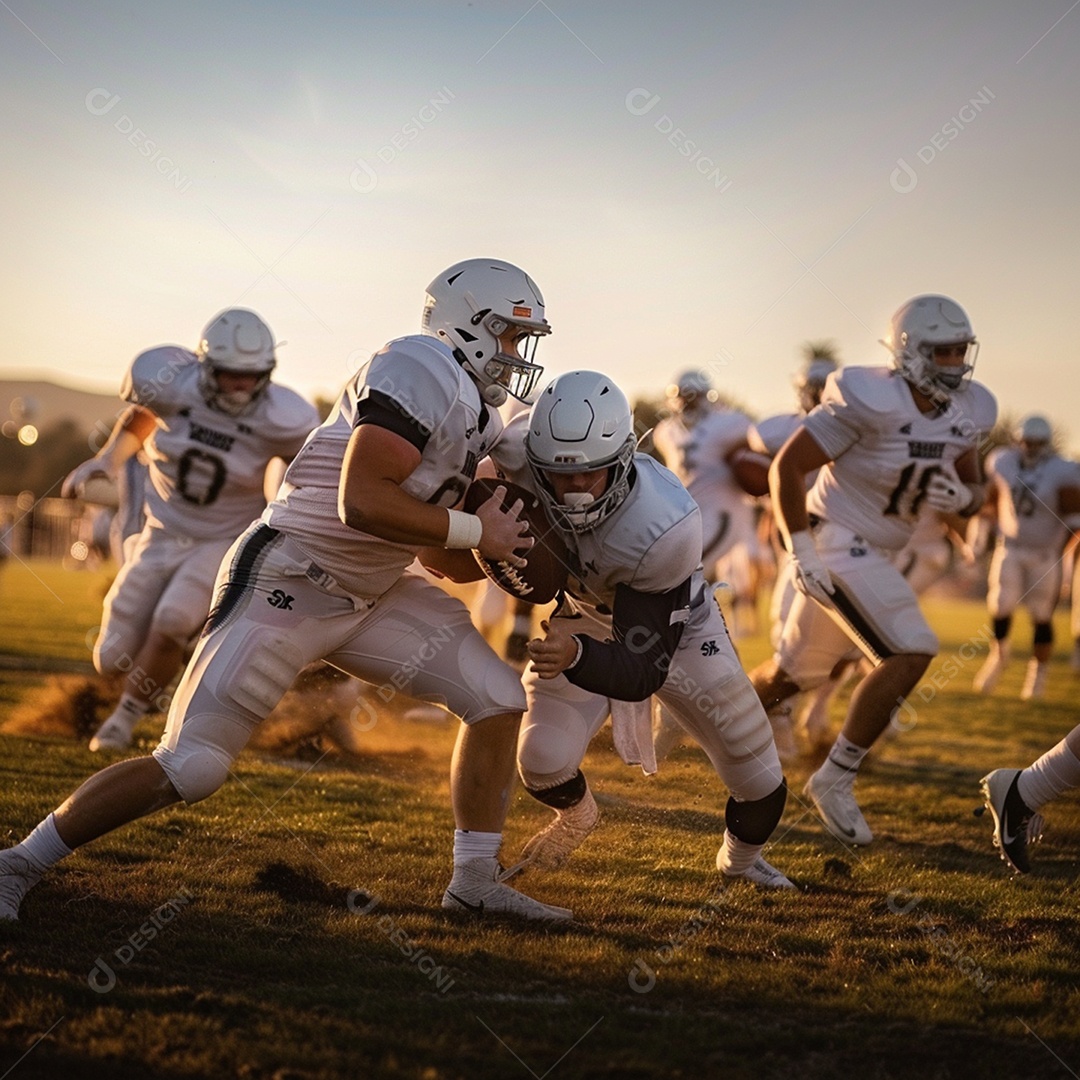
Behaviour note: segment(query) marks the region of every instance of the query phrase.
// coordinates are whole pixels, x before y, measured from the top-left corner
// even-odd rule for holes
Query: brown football
[[[760,497],[769,494],[768,472],[771,462],[766,455],[757,453],[743,447],[734,454],[729,462],[735,482],[751,496]]]
[[[549,522],[539,498],[524,487],[504,480],[482,478],[473,482],[466,493],[463,509],[471,514],[493,494],[497,486],[507,489],[501,505],[507,511],[520,498],[524,506],[519,516],[529,523],[529,533],[536,541],[526,556],[528,565],[519,569],[504,561],[491,562],[474,549],[474,556],[486,575],[503,590],[519,599],[532,603],[542,604],[553,600],[567,582],[567,548],[558,529]]]

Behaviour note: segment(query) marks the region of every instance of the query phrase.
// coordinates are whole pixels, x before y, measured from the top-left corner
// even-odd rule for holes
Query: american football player
[[[506,512],[495,494],[471,514],[455,508],[501,427],[496,407],[510,394],[527,397],[542,369],[531,360],[538,339],[550,332],[540,291],[522,269],[497,259],[469,259],[442,272],[429,285],[420,334],[393,340],[376,353],[345,386],[327,420],[313,432],[289,467],[278,497],[232,547],[219,572],[215,605],[175,696],[164,735],[152,756],[119,763],[89,780],[22,843],[0,854],[0,917],[16,918],[21,894],[58,858],[111,829],[180,800],[191,804],[211,795],[224,783],[235,758],[305,665],[321,659],[360,679],[444,705],[463,720],[451,767],[451,792],[455,822],[453,877],[441,901],[445,908],[473,914],[506,914],[541,920],[568,920],[569,910],[539,903],[503,883],[497,858],[514,769],[514,750],[525,698],[518,673],[498,658],[473,626],[464,604],[421,576],[404,572],[416,556],[433,565],[444,554],[463,556],[475,567],[470,550],[521,566],[531,542],[513,506]]]
[[[124,690],[116,707],[89,742],[91,751],[129,747],[136,722],[153,706],[167,708],[166,691],[209,610],[215,574],[228,547],[265,507],[264,476],[271,458],[292,459],[318,421],[316,409],[295,392],[270,380],[276,364],[275,343],[268,325],[253,311],[238,308],[222,311],[207,323],[195,352],[178,346],[162,346],[138,355],[125,377],[120,396],[129,403],[102,450],[67,476],[61,493],[74,498],[93,475],[104,474],[126,486],[134,456],[142,449],[149,463],[142,532],[125,544],[123,565],[105,599],[103,618],[94,649],[94,665],[101,674],[124,674]]]
[[[529,793],[554,811],[553,821],[526,844],[520,865],[547,868],[560,865],[598,823],[599,811],[580,766],[590,740],[611,713],[617,746],[625,759],[654,772],[648,699],[654,693],[702,748],[731,792],[726,811],[727,828],[715,862],[723,875],[774,887],[793,887],[790,881],[760,856],[782,813],[787,791],[765,713],[740,665],[701,566],[701,511],[678,478],[648,455],[637,453],[631,410],[624,394],[605,374],[577,370],[557,378],[542,391],[522,430],[496,447],[494,457],[507,478],[533,486],[570,548],[570,575],[559,608],[543,625],[545,637],[529,642],[531,664],[525,675],[528,708],[518,744],[518,770]]]
[[[993,841],[1003,860],[1019,873],[1027,873],[1030,869],[1028,846],[1040,839],[1043,827],[1042,808],[1049,802],[1070,790],[1080,789],[1080,724],[1056,745],[1023,770],[1009,769],[995,769],[982,779],[981,784],[986,806],[991,812],[994,824]]]
[[[991,694],[1009,659],[1009,635],[1013,613],[1023,603],[1033,622],[1033,655],[1029,663],[1020,697],[1027,700],[1044,696],[1049,661],[1053,646],[1052,616],[1062,585],[1062,552],[1074,529],[1080,526],[1080,466],[1056,454],[1052,448],[1053,430],[1044,416],[1036,415],[1026,417],[1014,431],[1014,446],[996,449],[987,460],[988,496],[979,516],[972,523],[973,551],[984,552],[990,528],[996,525],[998,540],[990,565],[987,604],[993,623],[994,640],[988,658],[972,682],[976,692]]]
[[[805,790],[833,835],[850,844],[869,844],[873,835],[854,798],[853,786],[861,762],[936,654],[939,645],[893,557],[908,541],[923,503],[944,514],[977,512],[985,496],[977,449],[996,419],[996,401],[988,389],[971,379],[977,347],[970,320],[957,303],[946,296],[927,294],[909,300],[893,315],[886,341],[892,357],[890,367],[849,367],[829,377],[820,403],[778,453],[771,469],[772,505],[795,570],[798,589],[773,658],[750,673],[766,709],[782,708],[793,694],[822,684],[854,642],[875,666],[853,697],[845,722],[823,765],[810,777]],[[805,479],[814,469],[821,469],[808,494]]]

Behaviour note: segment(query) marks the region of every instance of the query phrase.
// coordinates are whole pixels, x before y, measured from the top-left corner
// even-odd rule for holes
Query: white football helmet
[[[485,401],[496,407],[504,402],[508,394],[525,402],[544,369],[533,362],[538,339],[552,331],[545,317],[543,297],[535,283],[521,269],[509,263],[492,259],[469,259],[447,268],[429,284],[422,319],[422,332],[443,339],[453,350],[457,360],[476,382]],[[513,354],[504,351],[499,341],[510,330],[517,331]]]
[[[954,391],[958,391],[973,371],[978,348],[973,329],[967,315],[956,302],[942,295],[926,294],[912,298],[899,308],[892,318],[887,336],[883,341],[892,354],[892,366],[909,382],[939,406],[945,405]],[[935,349],[942,346],[966,346],[963,362],[955,365],[940,365],[935,359]]]
[[[558,377],[545,388],[531,410],[525,441],[526,457],[540,496],[553,522],[564,531],[585,532],[595,527],[613,513],[628,495],[636,443],[632,412],[624,393],[605,375],[592,371],[575,371]],[[567,496],[567,503],[560,502],[546,474],[587,472],[605,468],[609,469],[608,485],[599,497],[576,493]]]
[[[266,323],[255,313],[247,309],[235,308],[221,311],[204,328],[195,352],[203,366],[200,372],[200,389],[207,403],[213,408],[232,416],[242,415],[266,389],[276,362],[274,337]],[[226,393],[218,386],[217,371],[244,374],[256,374],[260,377],[253,390]]]
[[[839,365],[836,361],[822,357],[816,357],[808,363],[804,371],[796,376],[794,383],[801,412],[808,413],[818,405],[828,376],[837,370]]]
[[[1043,416],[1034,414],[1023,419],[1014,430],[1014,439],[1020,448],[1022,459],[1026,465],[1031,465],[1049,456],[1052,452],[1053,431],[1049,422]]]

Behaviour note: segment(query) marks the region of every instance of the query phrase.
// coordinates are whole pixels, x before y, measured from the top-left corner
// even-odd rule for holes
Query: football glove
[[[975,497],[974,493],[969,486],[956,477],[945,474],[936,474],[930,480],[925,489],[925,503],[942,514],[962,514],[972,503]]]
[[[791,555],[795,570],[795,585],[801,592],[826,606],[831,606],[831,598],[834,588],[829,571],[820,558],[813,540],[807,531],[800,531],[790,535]]]

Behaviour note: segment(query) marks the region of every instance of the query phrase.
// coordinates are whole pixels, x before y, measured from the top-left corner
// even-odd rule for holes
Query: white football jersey
[[[1020,449],[1016,447],[996,449],[987,460],[987,475],[997,488],[998,526],[1001,534],[1010,545],[1060,551],[1071,531],[1061,518],[1059,508],[1059,492],[1064,488],[1080,487],[1080,466],[1053,453],[1028,466],[1024,465]]]
[[[955,460],[978,445],[994,424],[998,410],[993,395],[980,383],[970,382],[954,393],[943,411],[923,414],[916,405],[906,379],[886,367],[850,367],[829,376],[819,406],[805,418],[804,425],[831,461],[821,469],[806,501],[809,513],[847,527],[870,543],[887,550],[902,549],[914,529],[927,484],[937,473],[954,471]]]
[[[754,530],[753,501],[736,482],[725,457],[746,441],[751,422],[745,414],[727,409],[711,408],[689,425],[683,415],[671,415],[658,422],[653,434],[654,444],[668,466],[685,486],[701,509],[705,560],[709,567],[739,543],[751,541]]]
[[[293,457],[318,421],[317,410],[294,391],[271,382],[246,414],[234,417],[209,407],[199,387],[201,364],[193,352],[175,345],[147,350],[135,359],[124,381],[120,397],[155,413],[157,426],[145,445],[150,482],[146,490],[147,521],[151,526],[167,529],[171,534],[201,540],[238,536],[265,508],[263,480],[269,460],[276,456]]]
[[[394,340],[373,356],[346,385],[326,421],[315,430],[287,470],[281,490],[262,517],[266,523],[289,534],[319,566],[356,597],[375,598],[387,590],[414,559],[420,547],[394,543],[346,526],[338,517],[338,494],[343,460],[361,402],[373,394],[412,420],[427,436],[420,463],[401,486],[406,493],[419,500],[452,509],[458,503],[475,475],[477,462],[486,455],[503,430],[499,413],[483,404],[475,384],[454,359],[451,349],[432,336],[415,335]]]

